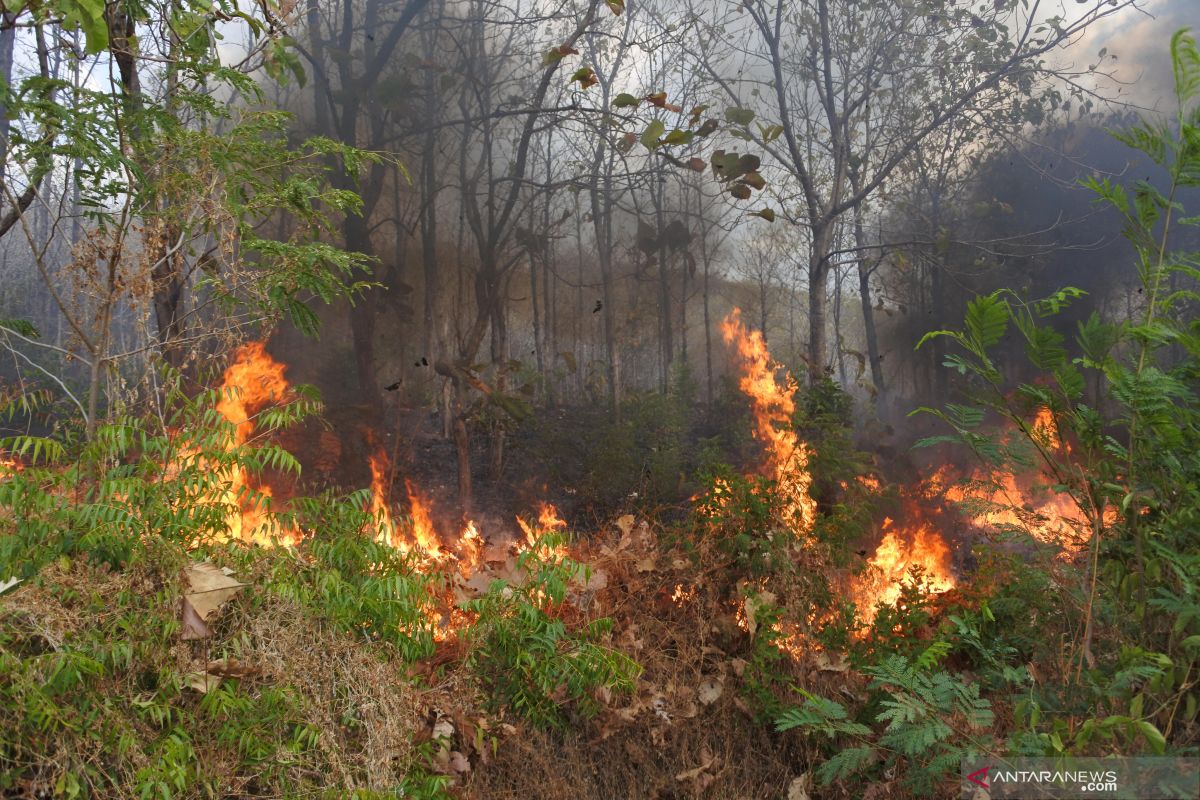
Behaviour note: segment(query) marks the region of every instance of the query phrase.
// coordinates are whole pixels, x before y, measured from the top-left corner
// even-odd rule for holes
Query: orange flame
[[[517,544],[515,548],[518,553],[531,550],[538,546],[540,538],[548,533],[566,530],[567,524],[559,515],[557,508],[551,503],[540,503],[538,518],[536,524],[532,524],[519,516],[515,519],[525,535],[525,542]],[[549,548],[543,547],[545,554],[561,557],[566,555],[566,545],[560,544]]]
[[[440,541],[432,521],[429,502],[414,486],[407,478],[405,484],[406,491],[409,497],[412,521],[412,534],[417,546],[435,560],[443,560],[446,556],[441,547]]]
[[[746,329],[740,318],[740,310],[735,307],[720,324],[725,343],[735,346],[743,365],[738,387],[751,399],[755,428],[755,437],[763,442],[767,455],[769,474],[775,479],[780,496],[785,498],[785,515],[796,533],[805,533],[811,530],[816,514],[816,504],[809,494],[812,481],[808,468],[809,452],[789,426],[795,410],[794,395],[798,388],[794,379],[785,372],[782,387],[777,379],[778,366],[772,361],[761,332]]]
[[[387,478],[388,472],[388,463],[386,453],[378,446],[369,457],[369,466],[371,474],[371,500],[370,511],[375,520],[378,541],[400,548],[402,544],[397,535],[388,500]]]
[[[911,579],[912,567],[918,567],[922,571],[925,588],[934,593],[944,592],[956,586],[952,573],[950,548],[928,521],[921,519],[920,510],[916,503],[911,501],[905,505],[907,513],[912,519],[912,524],[903,528],[890,518],[885,518],[882,527],[884,538],[868,562],[868,571],[855,584],[853,592],[860,614],[869,615],[878,604],[893,605],[900,597],[903,583]]]
[[[765,444],[769,471],[785,501],[785,513],[795,533],[804,534],[811,530],[816,517],[816,505],[809,493],[813,479],[808,471],[809,451],[791,428],[791,419],[795,411],[795,394],[798,388],[794,379],[785,373],[782,383],[777,378],[778,366],[772,361],[761,332],[746,329],[740,318],[740,311],[736,308],[720,323],[725,342],[735,346],[743,365],[738,387],[751,399],[756,438]],[[893,602],[900,596],[901,586],[913,565],[924,568],[928,587],[933,591],[945,591],[953,586],[949,546],[931,526],[924,524],[902,531],[888,518],[883,525],[884,537],[870,563],[869,577],[857,581],[852,590],[860,609],[873,608],[877,602]],[[864,488],[875,492],[880,486],[875,476],[863,475],[858,478]],[[720,505],[722,485],[713,488],[713,503]]]
[[[216,410],[234,427],[227,449],[238,447],[250,441],[255,429],[254,417],[271,404],[285,398],[291,388],[285,376],[286,366],[272,358],[261,341],[243,344],[234,353],[233,361],[224,373]],[[244,468],[231,469],[221,501],[234,509],[227,517],[226,522],[231,538],[267,543],[279,541],[296,541],[299,537],[299,531],[267,531],[264,507],[273,494],[269,486],[252,487]],[[261,502],[244,496],[248,489],[254,489],[261,497]]]
[[[3,480],[24,469],[22,462],[15,458],[6,456],[0,450],[0,480]]]
[[[988,526],[1017,528],[1026,531],[1038,541],[1063,548],[1064,557],[1068,557],[1085,544],[1089,535],[1087,518],[1069,495],[1057,493],[1032,481],[1027,488],[1022,488],[1019,478],[1011,473],[998,474],[993,480],[982,470],[975,470],[968,485],[948,485],[944,491],[944,497],[953,503],[962,504],[967,512],[978,522]]]
[[[484,548],[484,543],[474,521],[468,520],[465,525],[460,537],[458,545],[459,569],[461,575],[465,578],[472,576],[482,565]]]
[[[946,500],[956,504],[979,524],[994,527],[1019,529],[1026,532],[1037,541],[1062,548],[1062,558],[1070,559],[1085,546],[1090,536],[1090,528],[1087,516],[1070,495],[1050,488],[1046,477],[1036,472],[1018,475],[1011,472],[993,472],[980,468],[973,471],[968,480],[956,482],[956,471],[948,465],[939,469],[930,480],[931,492],[942,494]],[[1070,457],[1071,444],[1063,440],[1053,413],[1046,407],[1040,407],[1030,422],[1031,433],[1056,457]],[[1106,522],[1116,521],[1116,509],[1108,508],[1103,516]]]

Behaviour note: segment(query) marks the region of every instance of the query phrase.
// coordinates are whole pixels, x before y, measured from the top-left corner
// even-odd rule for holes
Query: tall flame
[[[409,499],[412,522],[412,534],[417,546],[435,560],[443,560],[446,556],[441,547],[440,541],[433,523],[428,499],[421,494],[410,481],[405,479],[405,488]]]
[[[217,410],[234,428],[226,448],[231,450],[248,442],[255,431],[255,416],[271,404],[285,398],[291,388],[285,376],[286,366],[272,358],[262,342],[250,342],[239,347],[223,376]],[[278,537],[263,529],[266,516],[260,504],[242,495],[250,486],[249,477],[243,469],[234,467],[227,476],[227,482],[222,501],[233,509],[225,520],[232,538],[269,543]],[[269,486],[253,487],[265,500],[273,495]],[[295,539],[296,532],[285,532],[281,538]]]
[[[778,366],[772,361],[761,332],[747,329],[741,320],[739,309],[734,308],[720,324],[725,342],[735,347],[742,363],[739,387],[751,399],[755,428],[755,437],[763,442],[767,456],[767,467],[785,504],[785,514],[796,532],[805,533],[811,529],[816,516],[816,505],[809,492],[813,478],[808,470],[809,452],[791,428],[791,419],[795,411],[794,397],[798,387],[794,379],[785,372],[782,386],[777,379]]]
[[[400,547],[401,543],[397,535],[388,500],[388,463],[386,453],[377,446],[369,457],[369,466],[371,474],[371,499],[370,512],[375,519],[378,540],[394,547]]]

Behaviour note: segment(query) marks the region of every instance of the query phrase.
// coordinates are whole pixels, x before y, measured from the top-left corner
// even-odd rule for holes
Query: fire
[[[474,521],[468,520],[460,536],[458,545],[459,571],[464,578],[470,578],[482,566],[484,550],[484,543]]]
[[[1062,547],[1066,557],[1086,543],[1088,536],[1088,523],[1086,517],[1070,497],[1045,487],[1038,487],[1034,481],[1020,480],[1012,473],[1003,473],[991,478],[982,470],[977,470],[966,484],[951,484],[944,489],[944,498],[959,505],[978,522],[993,527],[1009,527],[1026,531],[1039,542]]]
[[[396,529],[387,498],[388,469],[386,452],[377,447],[369,457],[369,466],[371,474],[371,500],[370,511],[376,522],[377,540],[395,547],[400,547],[400,542],[396,534]]]
[[[252,342],[243,345],[235,351],[233,361],[223,375],[217,410],[229,422],[235,426],[232,445],[241,445],[249,440],[255,428],[253,416],[272,403],[284,398],[291,388],[285,376],[287,367],[270,356],[263,342]]]
[[[734,345],[743,365],[739,386],[752,402],[756,438],[765,444],[769,474],[775,479],[785,503],[785,511],[794,531],[802,535],[811,530],[816,517],[816,505],[809,493],[813,479],[808,469],[810,453],[791,428],[791,419],[795,411],[795,394],[798,388],[794,379],[785,373],[782,384],[777,377],[778,367],[771,359],[761,333],[747,329],[741,321],[739,309],[734,309],[720,324],[726,343]],[[923,521],[902,530],[892,519],[885,519],[882,529],[883,539],[871,560],[868,576],[855,582],[851,589],[860,609],[871,609],[878,603],[890,603],[899,598],[902,585],[914,565],[923,568],[929,591],[942,592],[954,587],[948,545],[934,528]],[[877,491],[881,485],[874,475],[861,475],[857,482],[870,491]],[[711,502],[718,507],[723,503],[722,486],[714,486]],[[919,512],[914,503],[912,519],[921,520]]]
[[[902,527],[889,517],[884,519],[881,529],[884,535],[880,544],[869,560],[867,573],[856,582],[853,593],[861,615],[868,615],[878,604],[893,605],[900,597],[903,583],[911,579],[912,567],[918,567],[922,571],[925,586],[930,592],[939,593],[954,588],[955,582],[951,568],[951,552],[945,541],[929,522],[921,518],[920,508],[911,500],[906,506],[906,511],[913,521],[908,527]]]
[[[433,521],[429,502],[407,478],[404,482],[409,501],[411,522],[409,529],[410,539],[406,538],[393,519],[390,500],[390,462],[383,448],[376,445],[368,458],[371,475],[371,495],[370,512],[375,519],[377,539],[405,553],[415,550],[424,558],[434,561],[443,561],[449,556],[443,550]]]
[[[407,478],[404,485],[410,502],[412,525],[412,533],[416,546],[435,560],[444,560],[446,555],[442,550],[439,538],[432,521],[429,502],[414,486]]]
[[[6,456],[0,451],[0,481],[24,469],[24,465],[16,458]]]
[[[1038,473],[1016,475],[1011,472],[995,472],[980,468],[973,471],[966,480],[959,480],[955,470],[947,465],[939,469],[930,481],[931,490],[958,505],[978,523],[991,527],[1020,529],[1040,542],[1062,548],[1062,556],[1069,559],[1084,547],[1090,535],[1090,528],[1087,516],[1069,494],[1053,490],[1045,476]],[[1030,431],[1054,458],[1065,458],[1071,455],[1070,443],[1062,439],[1054,416],[1049,408],[1040,407],[1029,424]],[[1115,521],[1116,511],[1110,508],[1105,515],[1105,521]]]
[[[539,514],[536,524],[532,524],[519,516],[515,519],[525,535],[525,542],[516,544],[516,549],[518,553],[532,550],[539,545],[541,538],[547,534],[566,530],[567,524],[560,516],[558,510],[553,504],[541,503],[539,507]],[[541,545],[546,554],[561,557],[566,555],[566,547],[564,543],[551,547]]]
[[[734,346],[742,362],[742,373],[738,386],[751,399],[755,426],[755,437],[763,442],[767,456],[767,467],[785,504],[785,514],[795,532],[802,534],[811,530],[816,514],[815,502],[809,493],[812,481],[808,468],[809,452],[789,425],[795,410],[794,395],[798,388],[794,379],[785,372],[782,386],[777,379],[778,366],[773,362],[760,332],[747,329],[740,319],[740,310],[735,308],[721,323],[721,330],[726,343]]]
[[[1064,444],[1059,433],[1057,423],[1051,410],[1044,406],[1039,408],[1031,425],[1032,431],[1054,451],[1064,450]],[[1064,452],[1069,453],[1069,445]]]
[[[243,445],[252,438],[255,428],[254,417],[271,404],[285,398],[291,388],[285,376],[286,366],[272,358],[261,341],[243,344],[235,351],[233,361],[224,373],[216,409],[234,428],[225,449],[230,450]],[[281,539],[295,541],[299,536],[295,531],[273,533],[263,530],[267,521],[264,507],[273,494],[269,486],[251,487],[246,471],[240,467],[230,470],[221,501],[233,509],[227,517],[226,522],[231,538],[268,543]],[[249,488],[260,494],[260,502],[245,496]]]

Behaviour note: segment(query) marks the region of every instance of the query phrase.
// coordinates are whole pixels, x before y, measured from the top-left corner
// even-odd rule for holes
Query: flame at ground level
[[[900,599],[904,584],[912,580],[915,567],[922,580],[922,586],[932,593],[944,592],[954,587],[956,582],[952,572],[951,551],[945,540],[928,521],[922,519],[920,510],[913,501],[905,505],[911,522],[904,527],[889,517],[884,519],[882,527],[883,538],[875,552],[869,559],[867,572],[855,581],[852,591],[860,616],[867,620],[879,604],[892,605]]]

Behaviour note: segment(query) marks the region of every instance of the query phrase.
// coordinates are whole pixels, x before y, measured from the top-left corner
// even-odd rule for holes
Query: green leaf
[[[663,138],[661,143],[667,145],[685,145],[691,142],[694,132],[678,129],[674,129]]]
[[[1002,340],[1007,330],[1007,326],[1010,316],[1010,308],[999,292],[989,295],[977,297],[969,303],[965,321],[967,335],[981,352],[997,344]]]
[[[109,35],[108,26],[104,16],[105,8],[105,0],[58,0],[56,6],[62,15],[65,28],[80,28],[85,33],[85,49],[88,54],[98,54],[109,47]]]
[[[664,133],[666,128],[665,123],[661,120],[655,119],[649,124],[647,128],[642,134],[639,140],[643,146],[650,150],[655,150],[660,144],[660,138]]]
[[[616,108],[638,107],[641,101],[640,99],[628,93],[619,93],[610,105]]]
[[[16,319],[0,318],[0,329],[7,329],[19,334],[28,338],[35,339],[40,338],[41,334],[33,324],[23,319]]]
[[[751,110],[737,107],[730,107],[725,110],[725,119],[732,124],[746,127],[754,120],[755,112]]]

